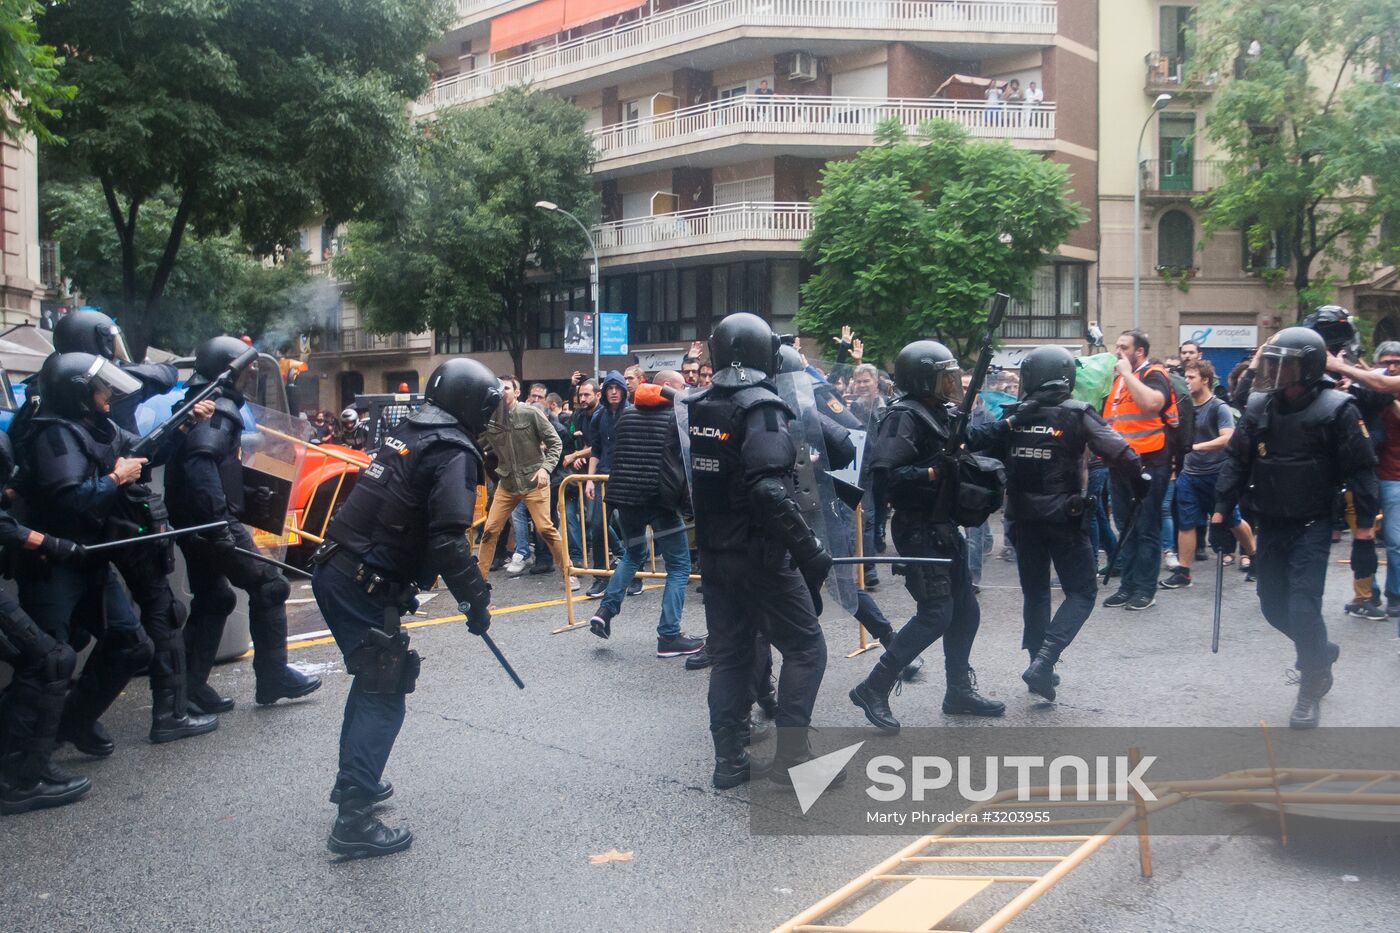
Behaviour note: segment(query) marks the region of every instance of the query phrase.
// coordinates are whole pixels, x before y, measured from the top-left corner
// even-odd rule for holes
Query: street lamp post
[[[1133,295],[1132,299],[1133,317],[1133,329],[1139,329],[1141,325],[1141,262],[1142,180],[1143,168],[1142,145],[1146,131],[1156,114],[1172,101],[1172,95],[1163,93],[1153,101],[1152,109],[1144,123],[1139,135],[1136,148],[1133,235]]]
[[[583,231],[592,253],[593,261],[590,271],[591,302],[593,311],[594,330],[593,349],[593,367],[595,379],[601,379],[599,353],[601,338],[600,292],[600,267],[596,243],[588,227],[573,214],[553,202],[543,200],[536,202],[535,207],[544,211],[561,214],[569,218]]]

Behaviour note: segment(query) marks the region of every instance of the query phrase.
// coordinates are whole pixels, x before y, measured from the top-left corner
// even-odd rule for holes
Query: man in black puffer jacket
[[[665,369],[658,373],[653,383],[639,385],[632,405],[617,416],[611,455],[607,494],[609,504],[616,507],[625,552],[608,585],[598,612],[589,622],[592,632],[602,638],[610,637],[611,621],[621,607],[625,592],[648,555],[646,531],[651,528],[656,549],[663,557],[667,573],[658,628],[657,657],[666,658],[695,654],[704,649],[704,641],[686,636],[679,630],[690,566],[685,524],[680,512],[685,503],[684,476],[673,401],[686,389],[681,374]]]

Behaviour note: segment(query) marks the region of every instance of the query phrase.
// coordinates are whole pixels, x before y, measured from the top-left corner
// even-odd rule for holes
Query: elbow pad
[[[434,535],[430,543],[430,552],[435,566],[457,602],[476,606],[489,604],[490,588],[483,579],[477,562],[473,557],[465,535],[461,533],[449,532]]]
[[[750,502],[761,517],[765,528],[786,547],[799,564],[810,560],[822,551],[822,544],[807,524],[796,504],[792,499],[785,484],[774,478],[769,477],[759,480],[751,489],[749,495]]]

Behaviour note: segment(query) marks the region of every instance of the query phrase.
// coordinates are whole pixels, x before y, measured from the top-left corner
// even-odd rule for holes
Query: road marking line
[[[492,610],[492,617],[543,608],[565,605],[566,600],[560,598],[551,600],[500,608]],[[297,636],[299,640],[293,642],[289,640],[288,649],[292,650],[335,643],[333,637],[320,637],[324,635],[329,636],[329,631],[312,633],[302,636]],[[401,627],[405,629],[415,629],[452,622],[464,621],[466,617],[463,613],[437,618],[404,623]]]

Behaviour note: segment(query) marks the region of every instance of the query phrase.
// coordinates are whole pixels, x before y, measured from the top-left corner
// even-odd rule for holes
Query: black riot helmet
[[[1359,351],[1359,336],[1351,320],[1351,315],[1344,307],[1337,305],[1327,305],[1319,307],[1303,319],[1302,326],[1313,330],[1322,336],[1328,350],[1333,353],[1340,353],[1345,350],[1354,354]]]
[[[80,420],[89,415],[106,414],[108,401],[115,396],[130,395],[140,390],[140,381],[124,372],[114,363],[98,355],[86,353],[53,353],[46,359],[39,374],[40,415]]]
[[[785,343],[779,347],[777,374],[783,374],[804,372],[806,368],[801,353],[792,346]]]
[[[0,431],[0,485],[6,484],[13,475],[16,462],[12,443],[8,433]]]
[[[959,363],[947,347],[935,340],[919,340],[907,344],[896,357],[894,378],[896,386],[904,393],[915,398],[955,403],[963,399],[962,373]]]
[[[480,431],[489,422],[501,401],[500,380],[490,369],[480,362],[466,357],[461,357],[448,360],[438,366],[429,377],[424,398],[453,417],[465,428],[474,433]]]
[[[709,351],[714,370],[712,381],[714,385],[733,388],[762,381],[777,373],[780,341],[766,322],[753,313],[741,312],[728,315],[721,320],[709,339]]]
[[[1050,397],[1062,402],[1071,395],[1076,382],[1076,365],[1074,357],[1066,348],[1051,345],[1039,347],[1033,350],[1022,359],[1020,370],[1020,380],[1023,398],[1028,398],[1037,393],[1042,397]]]
[[[197,348],[194,361],[194,371],[186,384],[191,387],[205,385],[215,380],[250,349],[249,345],[238,338],[226,335],[210,338]],[[236,403],[241,404],[250,389],[255,385],[257,376],[257,362],[255,360],[241,372],[232,389],[220,389]]]
[[[52,337],[55,350],[60,353],[86,353],[100,356],[106,359],[132,362],[120,328],[111,317],[99,311],[91,309],[71,310],[54,324]]]
[[[1327,348],[1323,336],[1311,328],[1295,326],[1283,330],[1259,350],[1259,364],[1253,386],[1253,390],[1268,393],[1276,393],[1293,386],[1311,387],[1321,380],[1326,370]]]

